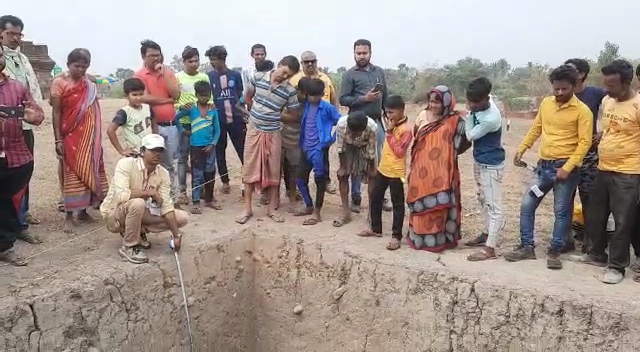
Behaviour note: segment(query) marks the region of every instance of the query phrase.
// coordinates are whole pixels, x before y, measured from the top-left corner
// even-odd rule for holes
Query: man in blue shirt
[[[213,91],[215,106],[219,113],[220,119],[220,137],[216,149],[216,155],[218,170],[223,185],[221,193],[230,194],[230,189],[227,163],[226,158],[227,136],[228,135],[240,161],[243,165],[243,161],[244,144],[246,132],[246,125],[242,111],[236,107],[242,96],[243,89],[243,82],[241,73],[228,68],[226,64],[227,52],[225,46],[215,46],[208,49],[205,54],[209,59],[213,70],[208,73],[209,78]]]
[[[211,98],[211,85],[205,81],[199,81],[194,84],[194,88],[198,101],[189,109],[180,110],[175,117],[176,125],[180,134],[186,130],[190,138],[190,153],[192,172],[192,198],[193,206],[191,210],[192,214],[201,214],[200,197],[204,198],[205,206],[218,210],[222,209],[214,197],[214,191],[216,148],[220,135],[220,125],[217,111],[209,102]]]
[[[490,100],[490,93],[493,85],[486,77],[480,77],[470,82],[466,92],[469,110],[465,127],[467,139],[473,143],[474,169],[474,175],[478,190],[478,199],[484,219],[484,229],[478,237],[465,243],[468,246],[483,246],[480,250],[468,256],[467,260],[476,261],[496,258],[495,249],[498,243],[499,231],[503,228],[505,221],[502,204],[502,180],[505,163],[505,152],[502,146],[502,117],[499,107]]]
[[[585,82],[590,72],[590,65],[586,60],[578,58],[566,60],[565,64],[571,65],[576,68],[578,75],[578,82],[574,88],[574,92],[578,99],[588,106],[593,114],[593,141],[590,150],[584,158],[582,164],[579,168],[579,179],[578,190],[583,212],[583,216],[587,216],[591,191],[595,178],[598,162],[598,145],[601,135],[597,130],[597,121],[602,100],[606,95],[605,91],[600,87],[586,86]],[[568,233],[565,242],[565,253],[575,249],[575,244],[572,234]],[[585,254],[591,243],[589,238],[576,238],[583,241],[583,246],[582,250]]]

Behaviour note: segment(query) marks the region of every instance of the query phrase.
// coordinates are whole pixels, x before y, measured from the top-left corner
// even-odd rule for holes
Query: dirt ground
[[[384,248],[390,236],[391,214],[384,214],[385,238],[362,239],[354,234],[366,227],[366,212],[354,216],[354,221],[337,230],[330,223],[339,213],[339,195],[327,195],[323,222],[313,227],[301,226],[302,219],[285,215],[286,223],[276,224],[264,217],[265,209],[256,206],[254,218],[245,226],[232,221],[239,213],[240,166],[234,152],[228,148],[233,194],[217,197],[225,209],[218,212],[206,208],[203,215],[192,216],[186,228],[181,255],[197,340],[219,342],[221,347],[201,351],[384,351],[397,350],[462,351],[495,350],[533,351],[636,350],[640,343],[640,331],[637,327],[637,285],[629,278],[619,285],[607,286],[596,280],[602,269],[566,262],[562,271],[548,271],[543,259],[552,221],[550,199],[544,201],[537,215],[538,260],[508,264],[503,259],[480,264],[465,261],[469,248],[434,254],[412,250],[406,245],[393,253]],[[43,222],[30,230],[44,240],[42,245],[17,244],[16,252],[31,258],[29,267],[0,266],[0,327],[4,328],[0,343],[8,351],[85,351],[88,345],[111,351],[127,342],[141,351],[183,351],[179,348],[150,348],[148,337],[177,347],[184,336],[181,303],[173,258],[167,246],[169,234],[151,235],[150,264],[137,266],[122,261],[116,252],[121,239],[98,224],[79,228],[75,236],[62,233],[63,215],[55,210],[59,194],[50,118],[36,130],[36,168],[32,183],[32,213]],[[517,243],[519,202],[530,172],[507,165],[503,191],[507,221],[502,237],[501,252]],[[461,156],[465,237],[476,235],[480,229],[470,153]],[[110,176],[117,157],[106,136],[106,126],[124,100],[103,100],[103,139],[107,169]],[[514,119],[504,139],[509,160],[531,121]],[[305,308],[301,316],[291,313],[298,304]],[[537,159],[533,150],[524,157],[531,163]],[[414,118],[419,108],[411,106],[407,114]],[[346,287],[344,298],[335,289]]]
[[[20,254],[30,256],[43,250],[67,241],[70,237],[62,232],[62,214],[56,211],[56,203],[59,198],[59,190],[56,172],[57,163],[54,153],[54,144],[49,107],[45,106],[47,120],[35,130],[36,140],[36,163],[34,175],[31,184],[31,213],[43,222],[39,225],[31,226],[30,231],[44,239],[43,245],[35,246],[22,243],[17,244],[17,250]],[[504,144],[507,151],[507,163],[503,187],[504,206],[507,218],[507,223],[502,236],[502,249],[518,242],[518,216],[520,199],[526,183],[530,177],[529,172],[512,166],[510,162],[514,151],[530,124],[529,120],[514,119],[511,123],[511,130],[504,133]],[[460,161],[462,177],[464,218],[463,217],[463,232],[469,236],[474,235],[481,230],[479,214],[475,196],[476,190],[472,172],[472,158],[470,151],[461,156]],[[103,143],[107,171],[110,178],[118,156],[108,140],[106,133],[107,126],[117,110],[125,104],[125,100],[102,99]],[[239,196],[238,186],[240,182],[240,163],[230,145],[227,151],[233,193],[227,196],[218,194],[219,181],[216,185],[216,193],[223,206],[237,203]],[[537,243],[546,244],[550,235],[552,217],[550,197],[543,202],[537,214]],[[99,235],[89,236],[62,247],[61,251],[66,252],[65,247],[77,250],[88,250],[95,245]],[[324,220],[332,220],[339,209],[340,199],[337,195],[327,195]],[[278,226],[285,232],[294,231],[300,226],[301,219],[287,216],[286,222]],[[204,215],[196,217],[192,215],[192,221],[207,226],[209,216],[216,213],[206,209]],[[351,226],[364,227],[366,223],[364,212],[356,217]],[[410,106],[407,111],[408,116],[415,118],[420,108],[416,106]],[[530,151],[525,155],[525,159],[533,163],[536,159],[536,151]],[[50,253],[45,253],[32,260],[33,264],[45,260]],[[98,226],[88,226],[77,230],[82,235]],[[337,155],[332,152],[332,164],[337,166]],[[256,214],[261,215],[261,209],[257,207]],[[95,216],[99,219],[99,213],[94,211]],[[338,170],[333,166],[332,172]]]

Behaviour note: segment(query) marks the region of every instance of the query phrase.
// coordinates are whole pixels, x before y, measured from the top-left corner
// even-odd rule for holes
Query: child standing
[[[107,130],[107,134],[110,141],[119,154],[126,157],[137,155],[140,150],[142,137],[152,133],[157,134],[158,128],[153,111],[148,104],[140,103],[145,91],[145,85],[139,78],[129,78],[123,82],[123,90],[128,100],[128,104],[122,108],[118,110]],[[125,146],[123,147],[118,138],[116,132],[121,127],[122,136],[125,141]]]
[[[383,204],[385,192],[389,187],[393,211],[392,238],[386,248],[390,250],[396,250],[400,248],[405,209],[404,186],[404,180],[406,173],[406,159],[407,151],[412,139],[412,130],[405,115],[405,103],[400,95],[389,96],[385,104],[385,110],[387,118],[385,139],[377,172],[372,181],[373,185],[370,196],[370,228],[358,234],[363,237],[382,237],[382,218]]]
[[[208,81],[199,81],[194,84],[195,93],[197,97],[197,103],[188,110],[180,110],[176,115],[176,124],[180,132],[190,136],[190,150],[192,181],[192,198],[193,206],[190,211],[194,214],[201,214],[200,199],[202,194],[206,206],[218,210],[222,209],[214,197],[215,155],[215,148],[220,136],[220,123],[217,111],[211,103],[212,88]],[[188,117],[188,123],[179,123],[180,119]]]
[[[299,100],[304,102],[304,108],[301,120],[300,143],[301,153],[296,182],[305,204],[305,209],[297,211],[293,215],[298,216],[312,215],[311,217],[303,221],[303,225],[314,225],[321,221],[321,210],[327,186],[328,174],[328,151],[330,146],[335,140],[335,135],[332,135],[332,127],[336,125],[341,116],[338,110],[331,104],[322,100],[325,87],[324,83],[321,79],[302,77],[297,88],[307,94],[303,97],[299,96]],[[315,208],[311,198],[308,186],[310,171],[313,171],[316,188]]]

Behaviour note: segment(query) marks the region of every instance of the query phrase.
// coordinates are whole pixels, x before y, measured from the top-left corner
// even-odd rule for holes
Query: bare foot
[[[69,234],[75,234],[75,231],[76,223],[73,218],[74,217],[66,217],[64,221],[63,232]]]
[[[79,222],[86,223],[95,223],[96,221],[95,219],[88,214],[86,210],[84,210],[79,212],[77,217]]]

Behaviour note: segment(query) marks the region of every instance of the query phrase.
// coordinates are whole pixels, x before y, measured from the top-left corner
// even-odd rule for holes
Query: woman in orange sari
[[[455,110],[456,102],[452,92],[448,87],[440,85],[434,88],[428,93],[428,106],[416,119],[415,135],[412,151],[411,165],[408,180],[408,190],[407,201],[410,213],[407,241],[410,246],[415,249],[437,252],[456,247],[460,238],[461,208],[460,176],[457,157],[472,145],[465,138],[464,121]]]
[[[97,94],[97,86],[87,78],[86,71],[90,64],[91,58],[89,51],[85,49],[75,49],[68,55],[67,64],[70,72],[54,79],[51,89],[51,103],[53,110],[53,122],[56,153],[62,158],[64,171],[63,180],[64,207],[66,212],[65,225],[65,232],[72,232],[75,225],[73,214],[77,211],[77,220],[83,222],[93,222],[91,217],[86,210],[93,205],[102,201],[108,188],[108,184],[104,168],[101,129],[101,114]]]

